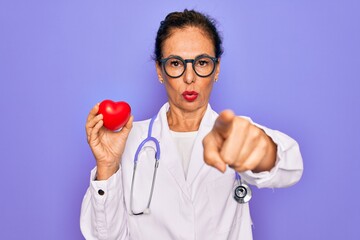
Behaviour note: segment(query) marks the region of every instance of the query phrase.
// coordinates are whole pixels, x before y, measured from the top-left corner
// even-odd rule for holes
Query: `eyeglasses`
[[[218,58],[207,56],[209,55],[200,55],[193,59],[185,59],[185,60],[179,56],[171,56],[167,58],[161,59],[160,62],[165,72],[168,76],[173,78],[177,78],[181,77],[184,73],[189,62],[192,63],[192,67],[196,74],[200,77],[207,77],[211,75],[214,71],[215,69],[216,63],[218,63]]]

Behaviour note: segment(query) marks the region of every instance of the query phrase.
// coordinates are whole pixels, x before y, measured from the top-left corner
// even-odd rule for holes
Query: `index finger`
[[[218,146],[217,145],[214,135],[211,135],[211,132],[210,134],[206,136],[203,140],[203,147],[204,149],[203,154],[205,163],[212,167],[216,168],[223,173],[225,172],[226,168],[226,164],[222,161],[219,150],[220,150]]]
[[[229,136],[232,125],[233,119],[235,118],[235,114],[230,110],[226,110],[222,112],[221,112],[215,122],[213,130],[220,134],[223,138],[227,138]]]
[[[98,113],[100,103],[97,103],[90,111],[88,115],[87,121],[88,121],[95,117]]]

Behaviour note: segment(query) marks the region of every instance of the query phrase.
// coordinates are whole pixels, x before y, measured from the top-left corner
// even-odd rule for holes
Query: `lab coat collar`
[[[212,110],[211,106],[208,104],[206,111],[200,125],[197,137],[196,137],[190,161],[187,179],[185,180],[182,164],[179,154],[176,154],[178,151],[174,142],[171,136],[166,114],[169,109],[169,103],[165,103],[161,108],[154,122],[153,129],[153,136],[160,140],[161,154],[159,164],[165,166],[174,178],[186,196],[190,199],[193,197],[191,193],[191,186],[197,178],[200,175],[205,164],[203,160],[203,153],[202,140],[211,129],[218,114]]]

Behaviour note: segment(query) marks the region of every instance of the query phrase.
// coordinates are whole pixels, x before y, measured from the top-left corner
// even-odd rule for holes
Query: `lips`
[[[182,94],[182,95],[186,101],[191,102],[195,101],[197,99],[198,95],[198,93],[194,91],[184,91]]]

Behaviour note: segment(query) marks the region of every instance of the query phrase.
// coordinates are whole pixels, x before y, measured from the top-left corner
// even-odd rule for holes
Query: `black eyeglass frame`
[[[209,56],[204,54],[196,57],[194,58],[196,59],[184,59],[179,56],[171,56],[167,58],[160,59],[159,61],[161,64],[163,69],[168,76],[172,78],[178,78],[182,76],[185,72],[187,67],[187,63],[192,63],[192,67],[197,76],[204,78],[210,76],[215,71],[216,65],[218,62],[218,58]],[[214,66],[211,72],[207,75],[200,75],[195,69],[195,63],[198,59],[202,59],[200,58],[208,58],[212,60],[214,64]],[[176,76],[172,76],[166,71],[165,64],[169,59],[175,59],[173,58],[180,60],[184,65],[184,69],[182,73],[180,75]]]

